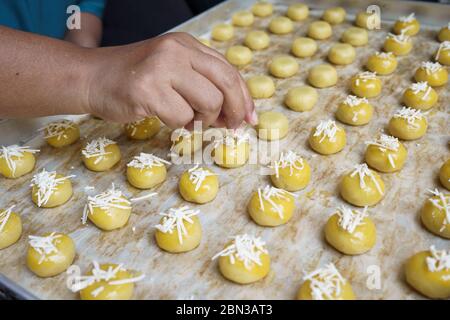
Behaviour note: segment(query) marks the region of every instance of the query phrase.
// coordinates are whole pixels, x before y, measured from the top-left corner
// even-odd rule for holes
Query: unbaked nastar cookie
[[[154,187],[162,183],[166,179],[167,173],[166,165],[170,165],[170,162],[160,158],[152,154],[144,153],[140,153],[139,155],[134,157],[127,165],[127,169],[126,174],[128,182],[133,186],[140,189],[149,189]]]
[[[253,99],[266,99],[272,97],[275,92],[275,84],[272,78],[268,76],[264,75],[257,75],[253,76],[246,81],[248,89]]]
[[[398,64],[396,56],[390,52],[377,52],[371,56],[370,56],[366,64],[366,68],[370,71],[377,74],[383,75],[387,75],[393,73],[396,69]]]
[[[213,40],[222,42],[227,41],[233,38],[234,36],[234,29],[232,25],[224,23],[220,23],[220,24],[215,25],[212,30],[211,35]]]
[[[291,150],[286,151],[288,152],[282,152],[278,160],[273,161],[270,167],[274,173],[269,177],[275,187],[292,192],[298,191],[304,189],[310,181],[311,175],[311,170],[308,162],[299,155]]]
[[[393,27],[393,30],[395,34],[404,34],[409,36],[413,36],[417,34],[418,33],[420,29],[420,25],[419,21],[415,18],[415,13],[411,13],[410,15],[406,16],[401,16],[395,23]]]
[[[403,108],[396,112],[390,120],[388,125],[388,129],[391,135],[403,140],[415,140],[420,138],[425,135],[427,130],[428,124],[427,120],[424,114],[419,110],[405,107],[401,107]]]
[[[300,112],[309,111],[314,107],[318,100],[319,96],[316,89],[310,86],[300,86],[294,87],[289,89],[285,97],[284,102],[291,110]]]
[[[121,158],[121,154],[120,149],[115,141],[103,137],[88,142],[82,151],[82,158],[83,162],[87,169],[98,172],[108,171],[119,162]]]
[[[153,137],[160,131],[161,125],[160,120],[156,117],[149,117],[133,122],[129,123],[125,125],[125,131],[128,138],[138,140],[145,140],[149,139]]]
[[[253,50],[262,50],[267,48],[270,44],[270,38],[268,34],[264,31],[260,30],[254,30],[249,32],[246,36],[244,40],[244,44],[249,48]]]
[[[399,56],[404,56],[410,53],[412,49],[413,46],[412,41],[410,37],[404,34],[401,34],[397,35],[389,33],[385,40],[383,47],[384,51],[393,53],[394,55]]]
[[[448,81],[448,73],[445,67],[443,67],[440,63],[436,62],[435,63],[427,61],[428,62],[422,62],[420,66],[416,71],[414,76],[415,80],[419,82],[422,81],[426,81],[429,85],[433,87],[437,87],[445,85]]]
[[[450,41],[445,41],[441,43],[437,51],[435,56],[435,60],[443,65],[449,66],[450,64]]]
[[[380,79],[375,75],[377,74],[373,72],[366,71],[358,74],[352,77],[350,87],[352,92],[359,97],[372,98],[378,96],[381,92],[382,87],[382,83]]]
[[[294,24],[293,24],[292,20],[287,17],[281,16],[272,19],[269,24],[269,31],[273,33],[274,34],[280,35],[284,35],[292,32],[294,28]]]
[[[380,136],[373,140],[366,142],[367,148],[365,154],[365,160],[368,165],[378,171],[381,172],[389,173],[398,171],[402,169],[406,161],[407,155],[407,151],[403,144],[396,138],[382,133]]]
[[[38,131],[43,131],[46,142],[53,147],[58,148],[64,147],[72,144],[79,140],[80,136],[80,132],[79,127],[75,122],[67,120],[61,120],[63,121],[49,123]]]
[[[438,100],[438,93],[425,81],[414,83],[407,88],[403,94],[402,100],[404,104],[408,107],[421,110],[428,110],[435,106]]]
[[[344,8],[340,7],[333,7],[325,10],[323,14],[321,19],[333,25],[342,23],[345,20],[346,16],[346,12]]]
[[[368,42],[368,34],[367,30],[362,28],[356,27],[351,27],[347,29],[346,29],[342,35],[341,38],[341,42],[351,44],[349,45],[356,46],[363,46],[367,44]]]
[[[211,169],[207,168],[200,167],[198,164],[183,173],[180,179],[179,184],[179,191],[184,200],[195,203],[199,204],[203,204],[214,200],[218,192],[219,186],[219,181],[217,175]]]
[[[32,200],[38,207],[47,208],[51,208],[59,206],[67,202],[72,196],[73,192],[70,178],[75,177],[72,175],[68,176],[64,176],[54,171],[47,171],[44,169],[35,175],[31,181],[31,190]]]
[[[450,21],[447,25],[441,28],[438,34],[438,39],[440,42],[449,41],[450,41]]]
[[[288,78],[294,76],[299,70],[299,65],[295,58],[291,56],[285,55],[275,56],[270,62],[269,65],[269,70],[272,75],[278,78]]]
[[[258,135],[259,139],[271,141],[274,140],[278,140],[282,139],[287,135],[289,126],[289,121],[287,117],[283,114],[279,112],[271,111],[259,113],[258,119],[259,119],[257,127]]]
[[[308,37],[309,37],[316,40],[324,40],[330,38],[333,32],[331,26],[328,22],[324,21],[313,21],[309,26],[307,32]]]
[[[334,154],[340,151],[345,147],[346,143],[346,135],[344,129],[336,124],[334,120],[329,120],[325,121],[321,121],[315,128],[313,128],[309,137],[309,144],[312,149],[320,154],[325,155],[329,155]]]
[[[20,216],[15,212],[13,210],[15,206],[14,205],[4,210],[0,208],[0,250],[8,247],[15,243],[20,239],[22,232],[22,222]]]
[[[329,64],[321,64],[313,67],[309,70],[308,75],[308,82],[313,86],[317,88],[325,88],[330,87],[336,85],[338,78],[337,72],[335,68]]]
[[[251,63],[253,56],[252,52],[248,47],[239,45],[238,45],[230,47],[226,50],[225,56],[228,62],[233,65],[237,67],[243,67]]]
[[[441,183],[446,189],[450,191],[450,159],[448,159],[441,167],[439,171],[439,179]]]
[[[434,234],[447,239],[450,239],[450,193],[445,193],[441,192],[437,189],[430,191],[432,195],[425,203],[421,211],[421,220],[423,224],[428,230]]]
[[[366,98],[360,98],[355,96],[349,95],[344,101],[340,103],[336,112],[336,118],[340,121],[344,123],[349,125],[358,126],[367,124],[371,120],[373,113],[373,108]]]
[[[34,169],[36,161],[34,154],[38,153],[40,151],[38,149],[34,149],[27,146],[12,145],[8,146],[0,146],[0,174],[7,178],[14,179],[18,178],[25,175],[29,173]]]

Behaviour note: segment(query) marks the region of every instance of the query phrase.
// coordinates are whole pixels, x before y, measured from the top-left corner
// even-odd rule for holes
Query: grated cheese
[[[407,23],[411,22],[415,20],[415,13],[412,13],[407,16],[400,16],[398,20],[402,22],[407,22]]]
[[[44,127],[38,130],[39,131],[44,131],[44,138],[47,139],[55,137],[59,140],[62,138],[67,138],[67,133],[65,132],[69,129],[71,129],[75,128],[75,124],[72,121],[68,120],[61,120],[63,121],[49,123]]]
[[[39,259],[38,264],[40,264],[46,260],[48,255],[58,252],[58,250],[55,244],[55,240],[61,237],[61,235],[54,232],[53,231],[50,235],[42,237],[30,235],[29,238],[29,245],[38,252],[40,256],[40,261]]]
[[[157,193],[155,192],[151,192],[139,197],[135,197],[130,199],[131,202],[137,202],[141,201],[146,200],[153,197],[157,195]]]
[[[398,35],[397,35],[390,33],[388,34],[387,39],[391,39],[398,43],[406,43],[410,41],[410,37],[409,36],[405,34],[405,30],[401,30],[403,31]]]
[[[342,286],[347,282],[338,271],[332,262],[323,267],[318,269],[309,274],[304,277],[304,281],[310,280],[310,286],[312,298],[315,300],[331,300],[340,295],[342,290]]]
[[[424,113],[420,110],[409,108],[403,106],[401,110],[397,111],[393,116],[395,118],[402,118],[406,120],[409,126],[414,128],[418,128],[420,126],[415,122],[424,118],[425,113]]]
[[[435,272],[450,271],[450,253],[445,250],[438,250],[434,247],[436,246],[431,246],[429,252],[430,250],[430,256],[426,258],[426,262],[428,270],[431,272]]]
[[[222,145],[223,145],[235,148],[237,146],[244,143],[248,143],[250,139],[250,137],[249,133],[244,131],[240,129],[236,130],[226,130],[221,139],[218,139],[214,141],[214,148],[216,148]]]
[[[336,122],[332,120],[328,120],[326,121],[321,121],[318,126],[316,126],[313,136],[321,137],[321,138],[318,143],[322,143],[325,138],[328,138],[330,142],[335,142],[336,140],[336,133],[341,130],[336,124]]]
[[[363,211],[353,210],[344,206],[338,208],[337,213],[339,217],[338,224],[342,229],[352,234],[357,227],[366,224],[362,221],[368,216],[367,211],[367,205]]]
[[[368,188],[365,181],[365,177],[369,177],[375,185],[376,189],[382,196],[383,192],[378,182],[375,177],[374,173],[368,168],[367,164],[363,163],[364,164],[355,165],[354,170],[350,175],[352,178],[358,175],[360,182],[360,188],[362,189],[366,189]]]
[[[427,61],[425,62],[421,62],[420,67],[421,68],[425,70],[427,74],[431,74],[435,73],[441,69],[442,67],[442,65],[438,62],[433,62]]]
[[[450,41],[445,41],[441,43],[436,54],[435,58],[437,61],[440,57],[440,55],[442,51],[446,51],[450,50]]]
[[[422,100],[426,100],[430,93],[432,89],[425,80],[421,82],[413,83],[409,88],[413,93],[417,95],[420,92],[425,92],[425,93],[421,98]]]
[[[376,140],[370,141],[365,141],[366,145],[373,145],[378,147],[380,151],[384,153],[388,150],[395,152],[399,151],[400,144],[397,138],[385,134],[381,134]],[[394,156],[397,157],[397,156],[390,153],[388,153],[388,157],[389,163],[392,167],[392,168],[396,168],[395,163]]]
[[[394,56],[392,52],[376,52],[375,55],[380,58],[383,59],[390,59],[394,58]]]
[[[1,234],[9,219],[11,215],[13,208],[14,210],[15,204],[7,209],[0,212],[0,234]]]
[[[56,171],[52,171],[48,172],[44,168],[40,173],[36,174],[31,181],[31,188],[36,187],[37,191],[36,193],[37,197],[37,202],[38,207],[40,207],[48,202],[54,191],[57,191],[58,185],[62,184],[66,180],[75,177],[75,175],[71,175],[63,177],[58,178]]]
[[[303,170],[305,166],[303,158],[296,153],[291,150],[289,150],[285,153],[282,152],[280,156],[278,161],[274,161],[272,165],[268,167],[271,168],[275,170],[275,175],[278,179],[279,175],[279,170],[285,168],[289,167],[290,171],[290,176],[292,176],[294,172],[294,169],[299,170]]]
[[[154,227],[163,233],[168,233],[172,234],[176,228],[177,233],[179,242],[181,245],[183,242],[183,237],[188,235],[185,225],[185,223],[194,224],[192,217],[198,215],[200,211],[198,210],[190,209],[187,205],[179,208],[170,208],[168,213],[161,212],[160,214],[163,218],[161,223]]]
[[[274,202],[273,198],[288,200],[290,198],[285,195],[290,195],[295,197],[295,195],[285,190],[276,188],[272,186],[268,185],[263,188],[258,188],[257,191],[261,210],[265,210],[264,205],[264,200],[268,202],[271,206],[273,211],[277,213],[282,220],[284,217],[283,210],[283,206],[279,205]]]
[[[209,170],[201,168],[198,164],[192,168],[188,170],[189,175],[189,179],[195,186],[195,191],[198,191],[206,178],[206,177],[210,176],[214,176],[217,175]]]
[[[450,194],[445,195],[437,189],[433,190],[428,190],[430,193],[439,198],[437,199],[430,198],[429,201],[438,209],[444,211],[445,216],[442,224],[441,233],[446,227],[446,225],[450,224]]]
[[[108,139],[104,137],[100,137],[102,138],[95,139],[88,143],[84,149],[82,150],[82,154],[87,158],[97,158],[94,163],[97,164],[101,161],[102,161],[105,156],[111,153],[106,151],[105,148],[110,145],[116,144],[116,142],[112,140]]]
[[[355,85],[358,86],[359,86],[361,82],[366,82],[369,80],[377,79],[376,78],[376,74],[375,72],[365,71],[366,72],[362,72],[358,74],[357,75],[355,81]]]
[[[10,146],[2,146],[0,150],[0,158],[4,158],[6,163],[8,167],[12,173],[12,176],[15,176],[16,167],[17,167],[15,158],[19,159],[23,157],[25,153],[29,153],[33,154],[41,151],[37,149],[32,149],[28,146],[24,146],[12,145]]]
[[[359,105],[362,103],[368,103],[368,100],[365,98],[360,98],[356,96],[350,95],[349,95],[345,98],[344,103],[344,104],[349,105],[347,106],[354,107]]]
[[[135,156],[132,161],[127,164],[128,167],[131,167],[143,170],[144,169],[150,169],[153,167],[161,167],[165,165],[170,165],[171,163],[152,154],[142,153],[140,153],[139,156]]]

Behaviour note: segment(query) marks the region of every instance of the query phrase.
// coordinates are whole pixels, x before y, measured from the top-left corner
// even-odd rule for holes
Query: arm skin
[[[194,120],[202,120],[205,127],[212,125],[236,128],[244,121],[256,125],[257,119],[253,102],[242,78],[237,70],[226,62],[220,53],[203,45],[188,34],[182,33],[172,33],[130,45],[118,47],[88,49],[67,42],[0,27],[0,117],[6,118],[32,117],[63,114],[82,114],[89,113],[111,121],[124,123],[137,120],[150,115],[156,115],[167,125],[172,128],[191,126]]]
[[[81,29],[77,30],[69,30],[65,36],[65,40],[73,43],[83,47],[91,48],[95,48],[99,46],[101,41],[102,33],[102,23],[101,19],[96,16],[92,14],[83,12],[81,15]]]

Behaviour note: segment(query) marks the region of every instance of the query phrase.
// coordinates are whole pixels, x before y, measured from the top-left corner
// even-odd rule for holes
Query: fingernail
[[[258,118],[257,114],[255,110],[254,109],[250,117],[250,123],[253,125],[257,125],[258,123]]]

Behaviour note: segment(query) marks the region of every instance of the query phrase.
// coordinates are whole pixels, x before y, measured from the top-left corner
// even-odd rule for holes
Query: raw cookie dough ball
[[[418,33],[420,29],[420,25],[419,21],[415,18],[415,14],[411,13],[410,15],[400,17],[395,23],[393,27],[393,30],[395,34],[405,34],[409,36],[413,36],[417,34]]]
[[[174,154],[181,156],[187,155],[191,155],[198,151],[202,148],[203,144],[203,137],[202,132],[195,131],[191,132],[183,128],[180,128],[173,131],[170,137],[172,144],[170,151]]]
[[[323,40],[327,39],[331,36],[333,31],[331,26],[328,22],[322,21],[314,21],[309,25],[307,33],[308,37],[318,40]]]
[[[272,75],[278,78],[287,78],[292,76],[296,74],[299,70],[299,65],[293,57],[285,55],[280,55],[282,56],[277,56],[273,58],[269,65],[269,70]]]
[[[305,276],[303,284],[300,287],[297,293],[297,300],[356,300],[351,284],[347,280],[343,278],[334,265],[331,263],[324,267],[320,268]],[[324,292],[323,288],[330,288]]]
[[[275,85],[273,81],[270,77],[263,75],[253,76],[247,80],[247,86],[251,95],[255,99],[266,99],[272,97],[275,92]]]
[[[258,138],[265,140],[270,140],[268,141],[283,139],[287,135],[289,126],[289,122],[286,116],[281,113],[269,111],[270,112],[264,112],[259,115],[259,121],[257,126],[258,134]]]
[[[405,163],[407,156],[407,151],[403,144],[399,142],[397,138],[383,134],[381,134],[378,138],[373,141],[365,142],[368,146],[365,153],[365,161],[370,167],[380,172],[389,173],[396,172],[402,169]]]
[[[438,34],[438,39],[440,42],[449,41],[450,41],[450,22],[448,25],[441,28]]]
[[[166,166],[170,164],[170,162],[157,157],[152,154],[140,153],[140,156],[135,156],[131,162],[127,164],[127,169],[126,174],[128,182],[133,186],[139,189],[149,189],[154,187],[160,184],[166,180],[167,173]]]
[[[384,182],[378,174],[368,168],[367,164],[356,165],[353,171],[350,172],[343,177],[340,183],[340,193],[343,199],[349,203],[358,207],[373,206],[380,202],[384,196],[385,189]]]
[[[275,187],[292,192],[298,191],[304,189],[309,183],[311,175],[311,171],[308,162],[294,152],[290,150],[287,152],[281,154],[280,158],[271,165],[271,167],[275,172],[270,177],[272,182]]]
[[[376,241],[376,227],[372,220],[366,212],[367,206],[363,211],[353,210],[342,205],[328,220],[325,227],[325,237],[328,243],[337,250],[347,255],[360,255],[372,249]]]
[[[251,26],[254,22],[254,16],[252,12],[246,11],[237,11],[232,17],[232,23],[234,26],[243,27],[247,27]]]
[[[265,242],[258,238],[246,234],[235,236],[225,247],[222,251],[215,255],[213,259],[219,258],[219,269],[221,273],[226,279],[239,284],[249,284],[260,280],[267,276],[270,270],[270,257],[268,252],[265,247]]]
[[[370,13],[368,12],[362,11],[357,14],[355,22],[356,26],[370,30],[372,30],[376,28],[381,25],[381,21],[380,16],[376,13]]]
[[[298,21],[305,20],[309,15],[309,8],[308,6],[304,4],[298,3],[299,4],[294,4],[289,6],[287,11],[286,13],[287,17],[294,21]]]
[[[270,3],[262,1],[255,3],[252,8],[252,12],[255,16],[262,17],[266,17],[272,15],[273,11],[273,5]]]
[[[270,44],[270,38],[268,34],[264,31],[258,30],[254,30],[249,32],[246,36],[244,40],[244,44],[248,47],[253,50],[262,50],[267,48]]]
[[[312,149],[320,154],[325,155],[329,155],[334,154],[340,151],[345,147],[346,141],[346,135],[344,129],[341,127],[336,125],[335,121],[329,120],[327,121],[321,121],[317,127],[313,128],[309,137],[309,144]]]
[[[250,217],[259,225],[272,227],[281,225],[287,223],[292,217],[295,207],[295,199],[292,194],[284,190],[275,188],[271,186],[267,186],[263,188],[258,188],[257,192],[254,192],[247,207]]]
[[[430,192],[434,195],[427,200],[422,208],[421,213],[421,220],[423,224],[428,230],[434,234],[447,239],[450,239],[450,221],[447,220],[447,211],[449,210],[450,202],[450,193],[444,194],[436,189]]]
[[[403,140],[415,140],[420,138],[426,133],[428,125],[425,117],[421,111],[419,110],[403,107],[402,109],[395,113],[393,117],[389,120],[388,129],[391,135]]]
[[[325,10],[322,16],[322,20],[323,20],[333,25],[342,23],[345,19],[346,15],[346,12],[344,8],[340,7],[333,7]]]
[[[439,178],[442,185],[448,190],[450,190],[450,159],[448,159],[441,167],[439,173]]]
[[[71,197],[73,193],[72,186],[70,179],[73,176],[63,176],[53,171],[49,172],[44,169],[42,171],[34,176],[31,182],[32,189],[31,190],[32,200],[38,207],[47,208],[53,208],[61,205],[67,202]]]
[[[367,44],[368,42],[368,34],[367,30],[362,28],[356,27],[351,27],[347,29],[346,29],[342,35],[341,37],[341,41],[345,43],[347,43],[353,46],[363,46]]]
[[[310,57],[314,55],[318,49],[316,41],[310,38],[304,37],[300,37],[295,39],[293,43],[291,48],[291,52],[296,56],[300,58]]]
[[[0,148],[0,174],[7,178],[15,179],[25,175],[29,173],[34,169],[36,161],[34,154],[35,153],[39,152],[39,150],[30,148],[31,147],[25,146],[12,145],[10,146],[4,146]]]
[[[435,60],[443,65],[450,66],[450,41],[443,41],[445,42],[441,43],[437,51],[435,56]]]
[[[445,85],[448,81],[448,73],[446,69],[441,65],[437,62],[436,63],[428,62],[422,62],[420,66],[416,71],[414,76],[415,80],[419,82],[422,81],[426,81],[430,86],[435,87],[441,86]]]
[[[405,267],[405,271],[406,281],[416,290],[425,296],[434,299],[446,299],[450,298],[450,281],[448,280],[450,276],[450,269],[446,263],[450,257],[450,252],[443,250],[437,250],[433,245],[430,250],[419,252],[407,260]]]
[[[88,201],[84,209],[82,220],[84,225],[88,219],[95,225],[102,230],[107,231],[118,229],[126,225],[132,212],[131,202],[123,195],[121,191],[115,188],[114,184],[112,184],[111,188],[106,191],[95,196],[88,197]]]
[[[56,148],[61,148],[72,144],[79,140],[80,134],[79,126],[75,123],[71,121],[67,120],[63,120],[59,122],[54,122],[46,125],[45,127],[41,129],[44,133],[44,138],[49,145]]]
[[[317,88],[325,88],[333,86],[337,83],[338,77],[336,70],[334,67],[328,64],[321,64],[313,67],[309,70],[308,77],[308,82],[313,86]]]
[[[351,82],[351,90],[356,96],[361,97],[372,98],[377,96],[381,93],[382,85],[381,80],[377,77],[375,73],[366,71],[358,74],[352,77]]]
[[[349,95],[344,101],[340,103],[336,112],[336,118],[340,121],[344,123],[349,125],[358,126],[367,124],[371,120],[373,113],[373,108],[366,98],[359,98],[355,96]]]
[[[203,204],[214,200],[218,192],[219,186],[219,182],[217,176],[211,169],[199,167],[199,165],[197,165],[192,168],[188,170],[183,173],[180,179],[179,186],[179,191],[184,200],[195,203],[199,204]]]
[[[428,110],[432,108],[437,103],[438,99],[438,95],[434,89],[430,86],[429,86],[427,82],[419,82],[413,84],[408,88],[404,92],[402,100],[404,104],[408,107],[421,110]]]
[[[20,239],[22,232],[22,224],[20,216],[16,213],[12,211],[15,206],[13,206],[5,210],[0,210],[0,250],[8,247],[15,243]]]
[[[202,230],[199,218],[198,219],[199,210],[190,209],[187,205],[179,208],[170,208],[167,213],[161,213],[162,218],[159,224],[155,226],[156,230],[155,237],[157,244],[162,250],[172,253],[188,252],[196,248],[200,243],[202,236]]]
[[[28,269],[38,276],[41,277],[53,277],[67,270],[74,260],[76,251],[74,242],[68,235],[53,232],[42,236],[29,236],[29,246],[26,258],[26,262]]]
[[[269,24],[269,30],[273,33],[279,35],[284,35],[292,32],[294,28],[294,26],[293,22],[289,18],[281,16],[272,19]]]
[[[229,63],[238,67],[242,67],[251,63],[253,54],[251,50],[247,47],[238,45],[239,46],[233,46],[227,49],[225,56]]]
[[[289,90],[286,96],[284,101],[286,105],[291,109],[298,112],[309,111],[312,109],[317,102],[319,97],[316,89],[312,87],[308,86],[300,86],[298,87],[294,87]]]
[[[390,52],[376,52],[374,55],[370,56],[366,64],[366,68],[370,71],[382,75],[386,75],[390,74],[396,70],[398,64],[395,55]]]
[[[411,52],[413,45],[411,40],[410,37],[402,34],[400,35],[389,34],[386,38],[384,43],[383,46],[384,51],[393,53],[394,55],[399,56],[403,56],[408,54]]]
[[[249,138],[247,134],[243,133],[236,132],[232,133],[227,132],[222,138],[214,143],[213,155],[214,161],[218,166],[226,168],[235,168],[243,166],[248,161],[250,148],[249,142]]]
[[[113,167],[119,162],[121,158],[121,154],[120,149],[115,141],[102,137],[103,138],[95,139],[88,143],[82,151],[82,158],[83,162],[87,169],[97,172],[101,172],[110,170]]]
[[[355,61],[356,56],[356,52],[354,48],[350,44],[346,44],[338,43],[334,45],[333,45],[329,51],[328,56],[328,60],[332,63],[338,65],[345,65],[350,64]]]
[[[156,117],[148,117],[141,120],[130,123],[125,126],[125,131],[128,138],[138,140],[145,140],[149,139],[153,137],[160,131],[161,127],[160,120]]]
[[[213,27],[211,35],[213,40],[219,41],[222,42],[230,40],[234,35],[234,30],[233,26],[225,23],[222,23],[218,24]]]

